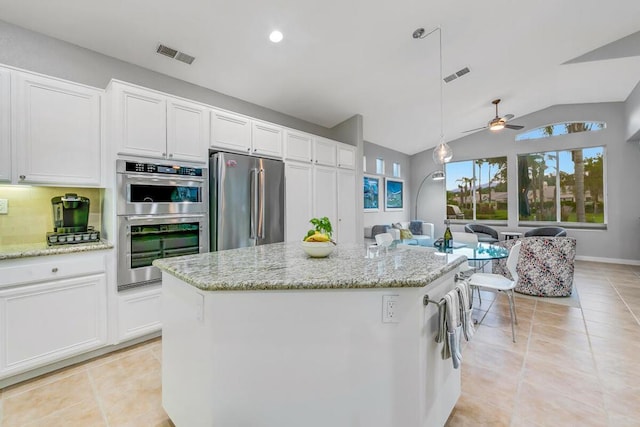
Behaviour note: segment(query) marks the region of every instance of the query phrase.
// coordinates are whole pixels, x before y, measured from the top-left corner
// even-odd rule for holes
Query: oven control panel
[[[174,165],[165,165],[148,163],[132,162],[127,161],[125,164],[125,171],[128,172],[145,173],[158,174],[173,175],[194,176],[203,177],[203,169],[199,168],[189,167]]]

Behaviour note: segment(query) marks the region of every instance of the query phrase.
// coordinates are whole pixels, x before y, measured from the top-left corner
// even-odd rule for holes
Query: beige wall
[[[33,187],[29,186],[0,186],[0,199],[8,199],[8,215],[0,215],[0,246],[27,243],[44,243],[47,232],[53,231],[53,218],[51,201],[53,197],[60,196],[66,193],[75,193],[90,199],[90,206],[89,225],[94,226],[96,230],[100,230],[101,224],[101,213],[102,189],[92,188]]]

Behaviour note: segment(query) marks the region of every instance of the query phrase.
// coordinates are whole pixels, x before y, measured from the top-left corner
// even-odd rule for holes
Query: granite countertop
[[[297,242],[275,244],[155,260],[153,264],[162,270],[200,289],[209,291],[248,290],[319,289],[356,288],[422,287],[450,272],[467,259],[463,256],[402,248],[391,249],[388,254],[372,259],[365,258],[366,250],[364,244],[339,244],[328,258],[309,258]]]
[[[102,240],[98,242],[92,242],[62,245],[49,246],[45,243],[34,243],[7,245],[0,245],[0,260],[14,259],[43,256],[65,254],[101,250],[110,249],[114,246],[106,241]]]

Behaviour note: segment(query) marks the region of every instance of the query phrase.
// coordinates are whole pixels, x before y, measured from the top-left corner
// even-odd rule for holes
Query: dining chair
[[[514,343],[516,342],[515,333],[515,324],[517,324],[517,317],[515,308],[514,289],[518,280],[518,275],[516,269],[520,251],[521,243],[519,240],[511,249],[507,261],[507,268],[513,279],[511,280],[501,274],[487,273],[475,273],[470,276],[469,281],[469,285],[482,289],[490,290],[499,292],[503,292],[507,295],[509,302],[512,332],[512,338]]]
[[[478,247],[478,237],[476,234],[463,232],[452,232],[453,241],[459,243],[463,243],[471,247]],[[465,277],[470,277],[473,273],[477,272],[485,266],[486,262],[481,265],[477,265],[475,261],[468,261],[459,266],[461,275]],[[481,304],[483,302],[481,300],[480,289],[476,287],[472,287],[472,292],[475,288],[478,294],[479,303]]]

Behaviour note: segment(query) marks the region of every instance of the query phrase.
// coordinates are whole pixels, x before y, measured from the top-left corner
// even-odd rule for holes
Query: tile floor
[[[476,316],[483,319],[472,341],[463,349],[462,394],[446,426],[640,426],[640,370],[640,267],[578,262],[576,266],[575,284],[579,298],[564,305],[550,300],[516,297],[518,316],[517,343],[512,343],[507,301],[503,295],[484,293],[482,306],[476,305]],[[134,427],[173,426],[161,406],[161,385],[160,376],[161,342],[156,339],[151,341],[3,389],[0,393],[0,427],[45,426],[50,427],[129,426]]]

